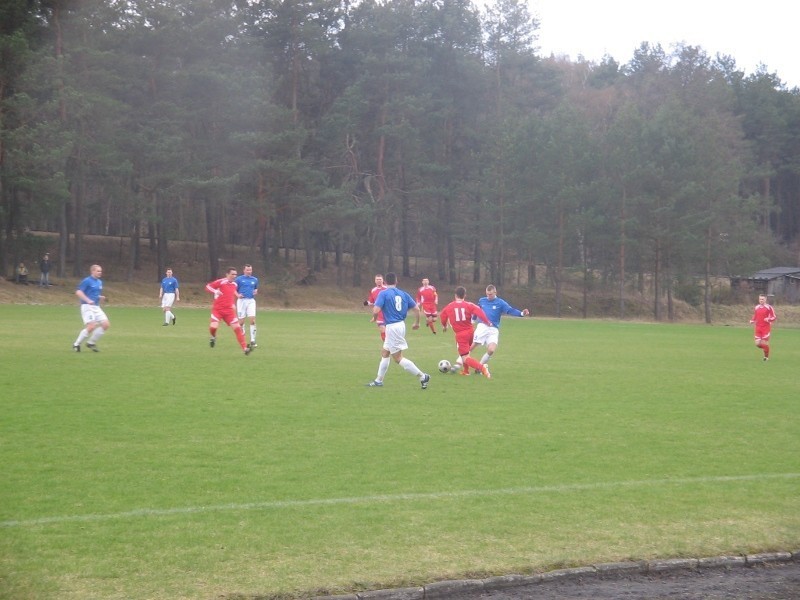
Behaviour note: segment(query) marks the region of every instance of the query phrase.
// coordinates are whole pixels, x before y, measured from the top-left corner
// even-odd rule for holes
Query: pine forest
[[[61,276],[85,275],[85,236],[117,236],[132,248],[130,278],[140,267],[136,260],[143,244],[158,255],[158,271],[147,275],[155,282],[170,259],[170,243],[201,242],[209,278],[217,276],[228,246],[248,246],[263,272],[276,273],[299,255],[308,274],[327,269],[339,274],[338,285],[368,288],[373,273],[388,270],[416,278],[418,261],[426,260],[431,278],[444,285],[456,284],[459,264],[470,264],[469,282],[552,286],[557,293],[568,278],[589,289],[604,288],[622,297],[627,289],[651,281],[657,298],[694,286],[708,306],[716,278],[749,274],[765,267],[800,265],[800,92],[765,67],[747,75],[732,56],[711,56],[701,47],[678,45],[667,49],[643,40],[627,64],[541,55],[536,43],[540,24],[523,0],[497,0],[481,6],[466,0],[5,0],[0,5],[0,261],[7,277],[21,257],[35,257],[38,232],[48,232],[57,238],[56,269]]]

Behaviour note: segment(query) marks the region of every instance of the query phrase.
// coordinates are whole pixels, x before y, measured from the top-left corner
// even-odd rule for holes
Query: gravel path
[[[456,596],[452,600],[642,600],[800,600],[800,562],[794,561],[788,563],[768,564],[728,569],[683,569],[656,574],[615,576],[609,579],[595,577],[588,579],[542,583],[525,587]]]
[[[555,571],[539,575],[510,575],[478,580],[441,581],[420,587],[381,590],[345,595],[317,597],[317,600],[618,600],[800,600],[800,552],[778,552],[774,553],[732,557],[715,557],[699,559],[680,559],[630,563],[613,563]]]

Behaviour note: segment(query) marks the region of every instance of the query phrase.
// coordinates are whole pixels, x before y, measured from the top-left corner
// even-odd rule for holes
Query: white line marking
[[[683,485],[729,483],[800,478],[800,473],[777,473],[749,475],[640,480],[627,481],[512,488],[489,490],[467,490],[447,492],[419,493],[408,493],[322,499],[270,501],[161,509],[139,509],[117,513],[43,517],[32,519],[10,520],[0,522],[2,528],[22,527],[79,522],[92,522],[124,519],[129,518],[193,514],[210,512],[243,511],[291,508],[300,508],[310,506],[346,505],[423,500],[433,500],[510,495],[524,495],[554,493],[565,493],[598,490],[665,485]]]

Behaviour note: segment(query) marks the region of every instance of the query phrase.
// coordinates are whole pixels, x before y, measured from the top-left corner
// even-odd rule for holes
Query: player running
[[[374,280],[375,286],[370,291],[367,298],[363,303],[366,306],[373,307],[379,293],[387,288],[382,274],[376,274]],[[381,340],[385,341],[386,337],[385,330],[385,321],[382,313],[378,311],[377,315],[373,315],[372,320],[377,324]]]
[[[96,264],[91,266],[89,275],[80,282],[75,293],[80,301],[80,311],[84,325],[73,345],[73,352],[80,352],[82,343],[88,338],[87,347],[94,352],[99,352],[97,342],[110,326],[110,322],[107,316],[100,306],[101,301],[107,300],[103,294],[102,267]]]
[[[235,280],[239,296],[236,304],[237,308],[237,315],[243,330],[245,329],[247,319],[250,318],[250,339],[249,348],[257,348],[256,337],[257,332],[256,321],[256,314],[257,310],[256,301],[256,297],[258,293],[259,279],[252,275],[253,267],[249,264],[245,264],[243,268],[243,274],[238,276]]]
[[[385,375],[390,365],[390,357],[406,371],[418,378],[422,389],[427,389],[431,377],[422,371],[408,358],[403,357],[403,353],[408,347],[405,337],[405,320],[409,309],[415,310],[415,321],[412,327],[415,330],[419,328],[420,320],[420,311],[418,306],[411,295],[404,291],[397,288],[397,277],[395,273],[387,273],[385,279],[387,287],[379,293],[375,300],[373,308],[373,319],[377,319],[382,312],[385,322],[385,338],[382,348],[380,361],[376,379],[366,385],[370,387],[382,387]]]
[[[767,303],[767,296],[761,293],[749,324],[755,324],[755,329],[754,334],[755,345],[763,351],[763,361],[769,361],[770,349],[769,342],[771,331],[771,325],[777,318],[773,307]]]
[[[215,348],[217,330],[221,320],[232,328],[245,355],[251,353],[251,348],[246,344],[244,334],[237,317],[235,304],[239,296],[236,283],[237,269],[228,266],[225,277],[208,283],[205,289],[214,296],[209,329],[211,335],[209,343],[211,348]]]
[[[428,278],[421,279],[421,286],[418,290],[416,300],[426,318],[426,326],[431,330],[433,334],[436,334],[435,324],[438,316],[438,294],[436,289],[430,282]]]

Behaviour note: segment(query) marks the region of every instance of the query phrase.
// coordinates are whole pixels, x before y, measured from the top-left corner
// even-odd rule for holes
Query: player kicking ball
[[[209,330],[211,335],[209,343],[211,348],[215,348],[217,331],[220,321],[224,322],[231,327],[245,355],[249,355],[252,349],[246,342],[243,330],[239,323],[236,311],[236,301],[239,296],[236,283],[237,271],[234,267],[228,267],[226,274],[223,278],[209,282],[206,286],[206,290],[214,296]]]

